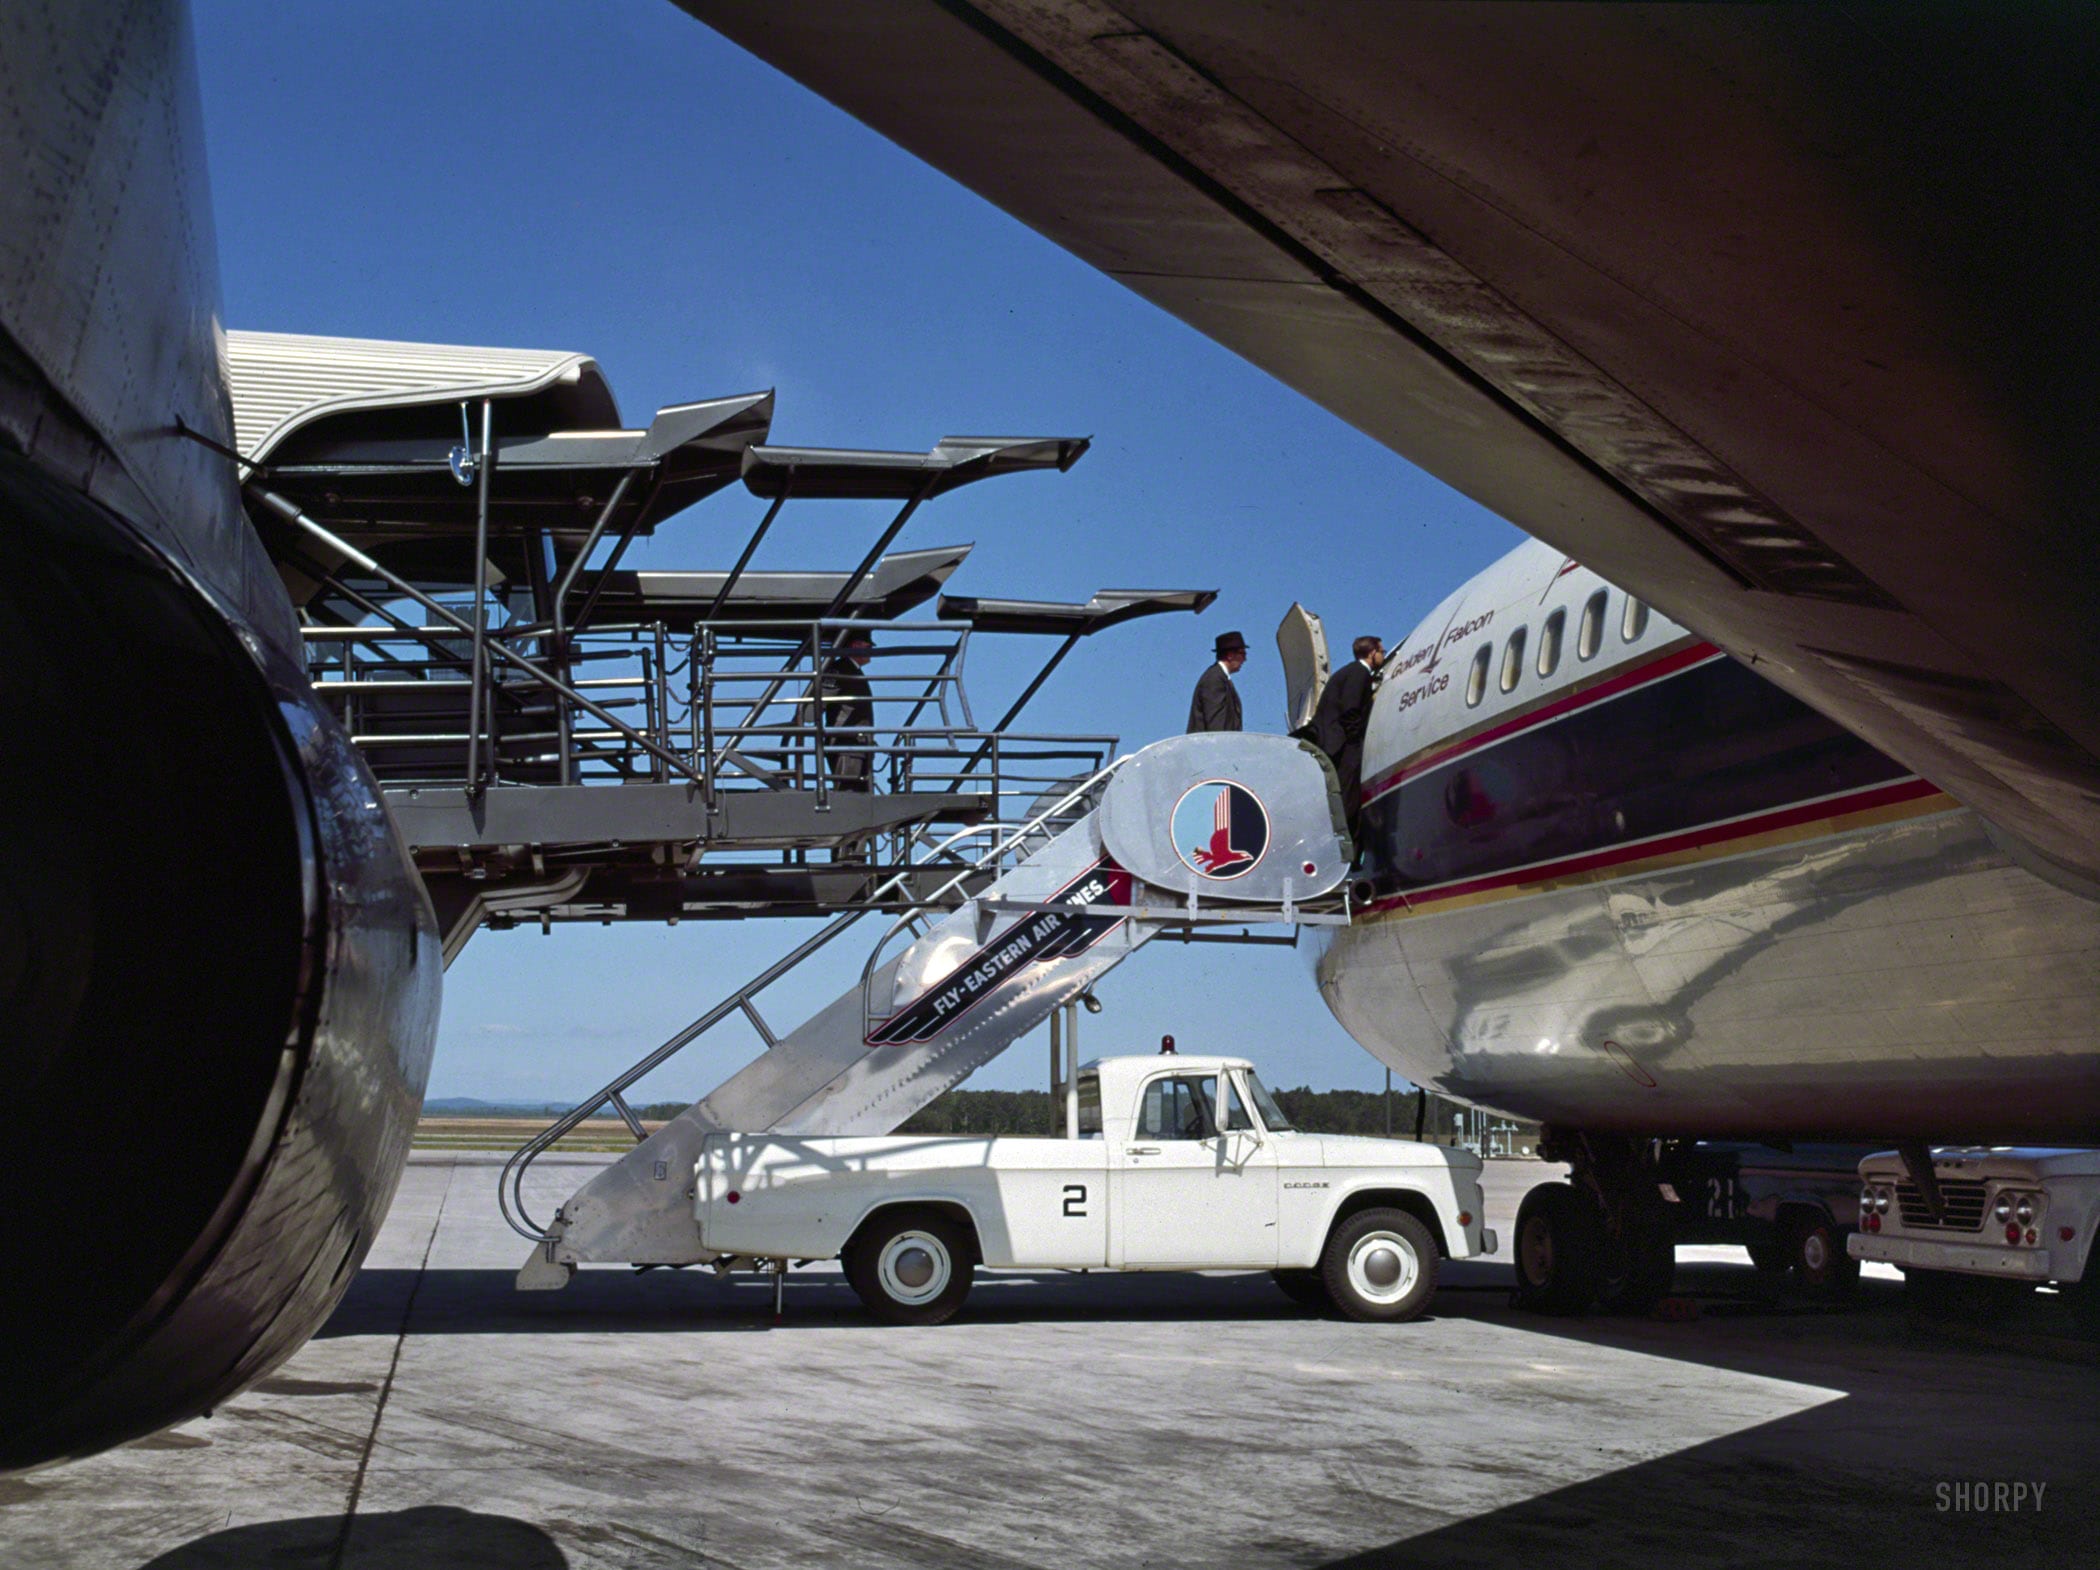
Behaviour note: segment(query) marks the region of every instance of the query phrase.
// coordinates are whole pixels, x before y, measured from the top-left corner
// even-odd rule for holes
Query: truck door
[[[1126,1268],[1205,1266],[1263,1268],[1277,1265],[1278,1169],[1275,1144],[1260,1140],[1228,1079],[1223,1130],[1216,1126],[1218,1082],[1215,1074],[1165,1073],[1143,1085],[1133,1136],[1119,1154],[1110,1245],[1113,1262]]]

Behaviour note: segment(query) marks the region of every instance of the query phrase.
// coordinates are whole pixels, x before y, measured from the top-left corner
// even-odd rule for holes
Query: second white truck
[[[1439,1260],[1493,1253],[1496,1239],[1484,1226],[1479,1159],[1467,1151],[1407,1141],[1309,1134],[1294,1130],[1248,1062],[1234,1057],[1111,1057],[1084,1065],[1066,1092],[1066,1138],[885,1135],[796,1138],[721,1132],[707,1136],[696,1170],[695,1207],[703,1244],[717,1255],[773,1264],[839,1258],[854,1289],[873,1314],[892,1323],[935,1324],[953,1317],[965,1299],[976,1267],[1090,1270],[1269,1270],[1291,1298],[1363,1320],[1405,1320],[1420,1314],[1435,1289]]]

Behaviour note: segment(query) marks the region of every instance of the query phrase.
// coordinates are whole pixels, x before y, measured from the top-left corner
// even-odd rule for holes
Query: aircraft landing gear
[[[1671,1221],[1658,1191],[1653,1150],[1647,1142],[1612,1136],[1567,1135],[1548,1129],[1540,1144],[1541,1156],[1571,1165],[1570,1181],[1536,1186],[1520,1205],[1515,1228],[1514,1255],[1520,1306],[1539,1312],[1563,1315],[1582,1314],[1595,1305],[1615,1313],[1644,1313],[1668,1292],[1675,1268]]]

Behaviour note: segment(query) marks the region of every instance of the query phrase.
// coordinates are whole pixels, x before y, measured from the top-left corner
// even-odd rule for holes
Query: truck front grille
[[[1941,1179],[1938,1185],[1946,1213],[1937,1220],[1931,1215],[1917,1186],[1906,1180],[1896,1184],[1896,1195],[1905,1229],[1976,1232],[1981,1229],[1985,1211],[1985,1185],[1982,1181]]]

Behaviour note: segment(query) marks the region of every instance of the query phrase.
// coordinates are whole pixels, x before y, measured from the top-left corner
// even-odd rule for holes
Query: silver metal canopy
[[[1137,618],[1178,611],[1201,613],[1217,599],[1217,590],[1103,590],[1084,603],[1059,603],[943,594],[937,612],[943,621],[967,621],[976,631],[1084,637]]]
[[[997,474],[1047,470],[1067,471],[1088,450],[1091,438],[946,437],[926,453],[753,446],[743,456],[743,480],[755,495],[900,500],[930,497]]]
[[[596,608],[605,619],[658,621],[682,629],[716,618],[744,630],[753,622],[785,626],[808,623],[823,616],[849,577],[843,571],[747,571],[732,584],[726,570],[698,571],[619,571],[603,574]],[[897,619],[932,598],[969,555],[972,546],[960,545],[893,553],[883,556],[846,599],[845,613],[876,620]],[[578,582],[594,587],[602,576],[586,570]],[[713,608],[726,583],[730,588],[718,614]]]

